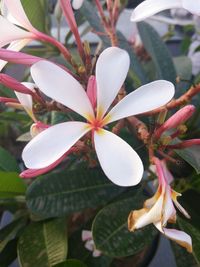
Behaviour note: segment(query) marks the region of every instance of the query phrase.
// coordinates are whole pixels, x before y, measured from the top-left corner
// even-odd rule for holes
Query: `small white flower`
[[[85,242],[85,248],[90,251],[92,252],[93,257],[97,257],[101,256],[101,251],[97,250],[95,247],[94,241],[92,236],[92,232],[87,230],[83,230],[82,233],[82,241]]]

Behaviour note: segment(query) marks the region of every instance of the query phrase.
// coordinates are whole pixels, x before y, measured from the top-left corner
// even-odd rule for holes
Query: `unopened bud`
[[[195,111],[195,107],[192,105],[188,105],[182,108],[173,115],[162,125],[157,129],[154,135],[158,140],[162,134],[162,133],[170,129],[172,129],[179,128],[177,127],[184,123],[192,116]]]

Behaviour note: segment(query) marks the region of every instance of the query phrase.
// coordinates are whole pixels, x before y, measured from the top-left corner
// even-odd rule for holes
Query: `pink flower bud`
[[[93,108],[94,110],[96,107],[97,93],[97,89],[96,80],[95,76],[90,76],[87,87],[87,94],[89,98]]]
[[[192,105],[187,105],[178,111],[173,115],[157,129],[154,135],[157,139],[161,136],[163,132],[167,131],[167,130],[176,128],[180,125],[184,123],[192,116],[195,111],[195,107]]]

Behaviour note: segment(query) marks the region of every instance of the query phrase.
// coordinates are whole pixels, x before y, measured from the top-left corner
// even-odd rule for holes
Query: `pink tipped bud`
[[[83,46],[78,29],[78,27],[75,18],[73,10],[71,4],[69,0],[60,0],[60,4],[65,17],[70,29],[72,32],[75,38],[77,45],[78,51],[82,58],[84,58],[84,50]]]
[[[0,97],[0,102],[3,103],[19,103],[19,101],[18,100],[14,98]]]
[[[193,139],[189,140],[186,140],[181,142],[177,144],[171,145],[166,146],[171,149],[182,149],[197,145],[200,145],[200,139]]]
[[[39,121],[35,122],[37,123],[32,124],[30,131],[32,137],[34,137],[43,131],[50,127],[50,126]]]
[[[0,59],[17,64],[19,64],[28,65],[28,66],[33,64],[41,60],[42,58],[26,54],[26,53],[19,52],[13,51],[7,49],[1,48],[0,51]]]
[[[162,133],[170,129],[174,129],[178,127],[180,125],[184,123],[192,116],[195,111],[195,107],[192,105],[187,105],[178,111],[173,115],[157,129],[154,135],[158,140],[162,134]]]
[[[93,108],[94,110],[96,107],[97,93],[97,89],[96,80],[95,76],[90,76],[87,87],[87,92],[88,98],[89,98]]]
[[[50,171],[60,164],[68,154],[69,153],[65,153],[64,155],[60,157],[60,158],[50,165],[44,168],[40,169],[28,169],[22,172],[20,175],[21,178],[32,178],[46,173]]]
[[[8,75],[3,73],[1,73],[0,76],[0,83],[13,90],[24,94],[34,95],[34,93],[22,84],[19,81]]]

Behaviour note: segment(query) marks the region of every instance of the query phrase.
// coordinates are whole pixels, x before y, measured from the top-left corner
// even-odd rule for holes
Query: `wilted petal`
[[[39,61],[31,67],[31,74],[35,82],[41,91],[48,96],[60,103],[75,111],[84,117],[89,120],[94,116],[93,110],[89,99],[85,91],[79,82],[75,79],[68,73],[56,65],[52,63],[45,61]]]
[[[175,205],[178,209],[186,218],[190,219],[190,215],[188,213],[181,205],[177,200],[177,197],[180,196],[181,196],[181,194],[173,190],[172,191],[172,198]]]
[[[32,33],[25,31],[14,25],[10,22],[1,16],[0,17],[0,37],[1,35],[0,43],[0,47],[2,47],[14,41],[22,39],[33,39],[34,37],[34,35]]]
[[[115,106],[112,109],[108,114],[106,119],[104,120],[111,122],[130,116],[135,115],[153,110],[164,105],[170,101],[174,95],[175,90],[174,85],[170,82],[163,80],[159,80],[147,84],[140,87],[125,97]]]
[[[18,40],[11,43],[7,48],[8,50],[15,51],[19,51],[24,47],[31,41],[33,40],[29,39],[21,39],[23,40]],[[7,63],[7,61],[1,60],[0,61],[0,71],[2,70]]]
[[[10,21],[12,22],[27,29],[31,31],[35,30],[34,29],[30,22],[25,13],[22,5],[20,0],[3,0],[3,3],[4,7],[2,8],[4,12],[3,16],[4,14],[5,16],[5,10],[8,15],[8,19],[12,20]],[[7,7],[7,11],[6,9]]]
[[[128,53],[126,51],[116,47],[111,47],[104,50],[100,55],[96,65],[96,69],[97,91],[97,117],[99,118],[103,116],[117,95],[126,78],[129,67],[130,61]]]
[[[143,173],[143,165],[141,160],[137,153],[123,140],[121,138],[110,132],[102,129],[94,132],[94,140],[96,152],[101,166],[104,172],[111,181],[116,184],[120,186],[131,186],[135,185],[139,183],[142,177]]]
[[[132,212],[132,216],[133,218],[132,220],[134,223],[132,227],[132,231],[136,229],[139,229],[149,224],[154,223],[155,223],[161,220],[162,214],[163,200],[163,196],[161,195],[155,204],[149,211],[147,208],[145,213],[137,213],[141,210],[137,211],[137,210]],[[141,209],[144,210],[146,209]]]
[[[70,149],[80,138],[90,130],[87,123],[80,122],[67,122],[55,125],[42,132],[30,141],[23,150],[22,157],[27,168],[36,169],[40,169],[48,166],[52,164]]]
[[[131,17],[131,21],[137,22],[145,19],[153,15],[166,9],[177,8],[181,8],[182,6],[182,1],[180,0],[146,0],[137,6],[134,10]],[[185,0],[187,1],[189,0]],[[191,2],[190,0],[189,2]]]
[[[159,223],[155,224],[155,225],[160,232],[164,233],[165,236],[174,241],[183,247],[184,247],[188,250],[187,251],[191,253],[192,251],[192,242],[191,237],[187,234],[185,232],[174,229],[162,228],[161,224]]]
[[[82,5],[84,0],[73,0],[72,3],[73,8],[75,9],[79,9]]]
[[[183,8],[184,8],[193,14],[200,15],[200,1],[196,0],[191,1],[187,0],[182,0],[182,4]]]

